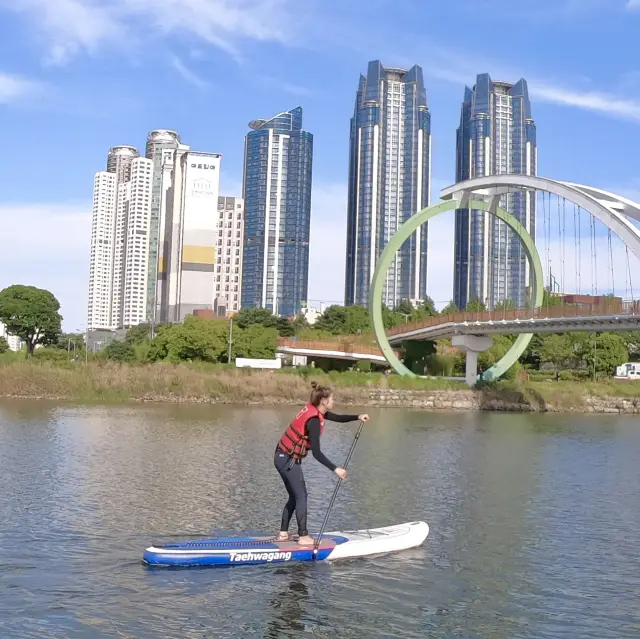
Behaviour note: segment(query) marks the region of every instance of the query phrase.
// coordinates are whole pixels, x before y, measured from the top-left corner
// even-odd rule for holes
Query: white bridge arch
[[[479,177],[463,181],[442,189],[440,196],[444,200],[457,200],[460,208],[467,208],[466,203],[472,199],[489,200],[492,210],[499,205],[500,197],[516,190],[520,191],[525,190],[544,191],[571,201],[590,213],[620,238],[635,255],[640,260],[640,230],[628,218],[640,221],[640,205],[628,199],[600,189],[568,182],[564,182],[542,177],[518,174],[504,174]]]

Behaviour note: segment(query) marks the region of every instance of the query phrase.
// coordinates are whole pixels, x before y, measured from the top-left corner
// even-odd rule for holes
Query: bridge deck
[[[534,309],[503,310],[488,312],[461,312],[432,317],[417,323],[399,326],[387,332],[390,343],[397,343],[409,339],[436,339],[461,334],[496,334],[538,332],[558,332],[636,330],[640,329],[640,307],[637,303],[625,306],[619,303],[587,308],[567,305]]]

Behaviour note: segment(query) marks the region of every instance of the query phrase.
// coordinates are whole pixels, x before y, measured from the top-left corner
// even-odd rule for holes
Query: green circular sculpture
[[[397,373],[404,376],[417,377],[398,358],[394,353],[385,332],[382,310],[382,300],[385,277],[388,269],[396,253],[407,239],[421,226],[432,218],[442,213],[459,208],[460,204],[454,200],[443,202],[422,210],[402,225],[388,243],[379,259],[372,281],[370,297],[370,308],[376,340],[387,361]],[[531,267],[534,294],[529,304],[534,308],[542,306],[543,298],[543,277],[541,261],[533,239],[519,221],[505,210],[499,207],[492,211],[489,202],[479,200],[470,200],[464,207],[469,209],[485,211],[504,221],[520,238]],[[482,374],[481,378],[488,381],[498,379],[520,358],[531,340],[533,333],[520,334],[511,348],[500,361]]]

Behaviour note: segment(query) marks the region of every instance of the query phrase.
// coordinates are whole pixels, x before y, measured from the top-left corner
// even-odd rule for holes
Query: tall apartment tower
[[[264,307],[281,316],[291,316],[297,313],[307,298],[313,143],[313,134],[303,130],[301,106],[266,119],[254,120],[249,125],[252,130],[246,135],[243,192],[245,211],[241,307]]]
[[[149,225],[150,221],[152,161],[140,157],[134,147],[115,147],[109,152],[107,164],[108,171],[96,173],[94,179],[94,191],[89,286],[88,329],[111,329],[132,326],[145,321]]]
[[[345,305],[368,305],[370,285],[379,257],[391,238],[402,224],[429,204],[431,167],[431,120],[421,66],[416,65],[410,69],[386,68],[377,60],[369,63],[367,74],[360,77],[351,125],[350,138],[345,294]],[[417,300],[426,298],[428,225],[423,225],[400,249],[387,273],[382,302],[392,308],[402,299]]]
[[[244,216],[244,202],[241,198],[221,196],[218,199],[218,217],[217,226],[218,232],[216,252],[216,275],[214,311],[220,315],[237,312],[240,308],[241,293]]]
[[[107,166],[106,171],[115,174],[116,178],[119,183],[128,181],[130,177],[131,162],[140,155],[137,147],[123,145],[113,147],[109,151],[107,157]]]
[[[189,147],[182,145],[179,134],[175,131],[164,129],[150,131],[147,138],[145,157],[153,161],[153,170],[152,193],[148,259],[147,292],[146,296],[147,300],[146,319],[150,322],[156,322],[160,296],[158,280],[159,274],[159,259],[162,253],[162,242],[161,229],[164,225],[163,214],[165,213],[166,193],[167,188],[163,166],[166,157],[176,149]]]
[[[160,265],[163,282],[161,297],[160,322],[180,322],[195,310],[213,310],[216,284],[216,257],[219,190],[220,154],[181,150],[174,151],[171,172],[171,185],[167,192],[166,227],[164,237],[170,238]]]
[[[526,80],[522,79],[515,85],[504,82],[494,82],[488,74],[477,75],[476,85],[471,89],[466,87],[457,136],[456,181],[489,175],[510,174],[537,175],[537,153],[536,128],[532,115]],[[464,309],[469,301],[476,299],[482,301],[491,309],[500,302],[511,301],[518,307],[524,306],[530,280],[529,265],[518,237],[501,221],[482,211],[462,209],[456,211],[455,236],[454,299],[459,308]],[[515,217],[535,239],[536,215],[535,192],[516,191],[503,196],[499,204]]]

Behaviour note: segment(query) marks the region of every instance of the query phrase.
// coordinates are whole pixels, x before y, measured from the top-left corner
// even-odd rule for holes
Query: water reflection
[[[292,413],[291,407],[166,406],[72,407],[26,402],[0,403],[0,547],[4,564],[0,576],[0,637],[124,636],[181,638],[265,636],[416,637],[484,636],[499,637],[640,637],[636,596],[640,589],[640,473],[640,432],[634,417],[469,414],[389,410],[372,411],[331,517],[329,529],[357,529],[425,518],[432,529],[424,547],[398,554],[344,562],[230,569],[150,570],[141,564],[142,550],[151,543],[203,535],[275,532],[283,498],[281,482],[272,464],[273,448]],[[310,527],[318,529],[335,483],[333,475],[310,458],[305,472],[310,493]],[[358,424],[328,424],[322,446],[332,460],[343,461]]]
[[[281,586],[274,597],[270,600],[267,615],[267,620],[263,637],[267,639],[276,639],[283,636],[296,636],[300,633],[309,631],[308,625],[304,622],[307,612],[307,606],[310,596],[308,583],[310,578],[308,566],[293,566],[280,570],[277,574],[281,575],[285,583]]]

